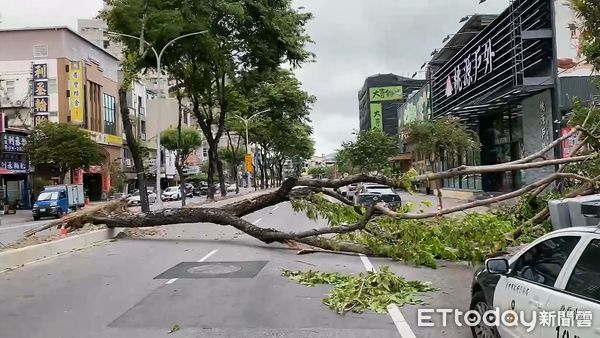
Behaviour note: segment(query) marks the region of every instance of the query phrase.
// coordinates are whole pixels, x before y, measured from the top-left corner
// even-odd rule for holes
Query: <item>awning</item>
[[[0,166],[0,175],[10,175],[14,174],[14,172],[5,168],[1,168]]]

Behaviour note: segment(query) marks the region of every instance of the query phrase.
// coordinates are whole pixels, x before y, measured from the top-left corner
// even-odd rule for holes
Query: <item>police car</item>
[[[475,273],[473,281],[470,309],[482,315],[496,309],[500,314],[507,313],[504,320],[493,320],[481,321],[471,328],[473,337],[507,338],[512,337],[571,338],[600,337],[600,227],[585,226],[562,229],[548,234],[538,239],[509,259],[503,257],[488,259],[485,266]],[[535,319],[535,325],[530,328],[522,324],[523,320],[529,322]]]

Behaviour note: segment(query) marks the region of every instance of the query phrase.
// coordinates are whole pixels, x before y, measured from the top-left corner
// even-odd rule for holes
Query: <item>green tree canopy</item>
[[[455,118],[440,118],[433,120],[414,121],[402,127],[403,142],[410,148],[431,160],[439,160],[445,154],[456,154],[467,150],[478,149],[479,145],[478,136],[473,132],[467,129],[465,125]]]
[[[78,168],[87,169],[92,165],[98,165],[104,160],[104,156],[100,152],[99,146],[90,137],[86,131],[74,125],[67,123],[49,123],[45,122],[38,125],[28,137],[28,142],[26,148],[30,161],[34,166],[41,165],[50,165],[59,172],[61,181],[64,182],[65,177],[69,170]]]
[[[588,63],[592,64],[596,71],[600,71],[600,3],[596,0],[571,0],[571,5],[583,23],[581,39],[583,53],[585,56]]]
[[[356,141],[344,142],[338,152],[336,159],[338,162],[341,171],[352,173],[372,173],[370,172],[380,173],[389,167],[389,158],[397,154],[398,152],[397,142],[395,138],[386,135],[379,131],[363,131],[358,134]]]
[[[191,109],[209,145],[209,161],[216,165],[209,165],[209,180],[212,180],[212,171],[215,167],[223,184],[223,171],[217,150],[219,142],[224,132],[226,117],[243,100],[244,90],[242,83],[258,83],[264,80],[264,75],[284,64],[289,64],[296,67],[310,59],[313,55],[305,49],[305,44],[311,41],[303,28],[312,15],[308,13],[301,13],[292,6],[292,0],[274,0],[270,1],[254,0],[241,1],[233,0],[183,1],[166,0],[104,0],[112,7],[102,15],[107,21],[110,30],[135,36],[144,35],[145,40],[159,50],[171,40],[184,34],[207,30],[205,34],[184,38],[171,45],[164,55],[162,62],[169,75],[178,81],[185,95],[191,103]],[[156,68],[156,62],[152,53],[145,53],[138,61],[138,69]],[[136,39],[120,39],[132,52],[140,45]],[[222,183],[220,192],[225,195],[225,189]]]
[[[202,145],[202,139],[200,134],[195,128],[182,128],[180,136],[176,128],[170,128],[161,132],[161,145],[166,149],[175,152],[180,164],[183,165],[188,156]]]

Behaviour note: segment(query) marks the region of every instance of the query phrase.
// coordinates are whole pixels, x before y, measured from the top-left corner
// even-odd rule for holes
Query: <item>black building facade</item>
[[[514,0],[505,11],[491,21],[491,17],[475,16],[470,20],[480,20],[481,30],[469,37],[461,36],[463,46],[459,49],[439,51],[430,64],[428,71],[431,90],[431,104],[434,118],[442,116],[452,116],[460,119],[479,135],[482,147],[478,152],[444,158],[444,170],[463,164],[471,165],[504,163],[520,159],[548,145],[559,136],[561,115],[559,99],[553,20],[554,0]],[[528,183],[534,182],[552,172],[554,167],[513,172],[495,173],[448,179],[443,182],[446,188],[500,192],[512,191]],[[554,156],[560,156],[560,149],[556,150]]]
[[[409,94],[422,87],[426,84],[426,80],[416,80],[392,74],[380,74],[371,76],[366,79],[362,88],[358,93],[359,107],[360,131],[369,130],[379,130],[390,136],[398,137],[398,109],[406,100]]]

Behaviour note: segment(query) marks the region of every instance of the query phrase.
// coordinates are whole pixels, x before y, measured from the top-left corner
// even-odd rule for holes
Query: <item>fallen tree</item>
[[[527,157],[525,162],[518,161],[502,164],[483,166],[464,166],[433,174],[417,175],[413,172],[394,178],[382,176],[356,175],[334,180],[330,179],[290,178],[283,182],[279,189],[259,196],[231,203],[219,208],[201,207],[171,209],[142,213],[133,213],[126,210],[121,202],[114,202],[95,209],[80,211],[50,225],[64,226],[71,229],[77,228],[86,223],[105,224],[109,227],[148,227],[172,224],[191,223],[211,223],[233,227],[265,243],[279,242],[294,245],[300,243],[327,250],[345,251],[367,254],[375,254],[367,246],[351,241],[339,239],[328,235],[338,235],[369,230],[369,223],[381,222],[385,218],[399,220],[412,220],[438,217],[480,206],[487,206],[505,200],[518,197],[559,180],[569,180],[583,183],[570,194],[579,195],[593,193],[599,189],[600,176],[592,177],[561,171],[512,192],[491,198],[439,210],[432,213],[421,213],[399,212],[391,210],[380,202],[366,209],[352,206],[351,202],[334,190],[354,183],[367,182],[377,183],[410,190],[412,185],[419,182],[468,174],[501,172],[550,166],[567,163],[579,163],[598,159],[598,152],[593,150],[563,159],[548,159],[537,161],[558,142],[553,144]],[[303,205],[300,209],[308,210],[313,207],[313,213],[319,213],[319,209],[333,208],[332,213],[338,212],[343,213],[345,222],[329,220],[330,226],[301,232],[285,232],[270,228],[259,227],[243,219],[242,216],[288,201]],[[541,215],[506,235],[509,240],[514,240],[523,234],[526,227],[531,227],[547,218]],[[573,133],[577,133],[585,139],[598,139],[586,130],[578,127]],[[341,203],[337,203],[314,198],[322,194]]]

